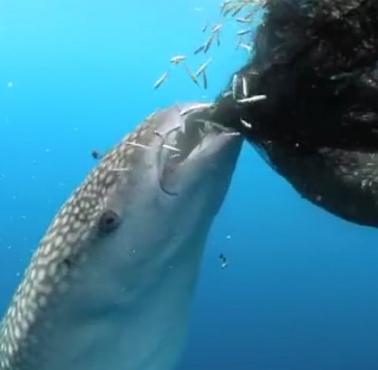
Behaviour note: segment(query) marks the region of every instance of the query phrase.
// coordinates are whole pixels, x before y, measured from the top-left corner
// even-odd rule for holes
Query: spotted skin
[[[95,238],[95,226],[99,216],[106,206],[106,198],[111,192],[117,178],[117,172],[108,169],[126,169],[137,161],[136,148],[126,143],[132,140],[143,142],[148,131],[143,124],[136,132],[127,136],[122,143],[107,155],[99,166],[91,173],[86,181],[80,186],[57,214],[42,240],[38,249],[34,256],[22,282],[17,290],[12,303],[5,317],[1,328],[0,363],[1,369],[24,369],[22,364],[28,360],[28,346],[33,337],[33,326],[39,321],[38,316],[44,315],[44,308],[58,304],[59,296],[64,292],[75,277],[70,274],[70,267],[75,264],[79,264],[85,261],[86,253],[82,248],[91,238]],[[120,151],[126,156],[119,156]]]
[[[171,172],[161,172],[170,155],[169,150],[162,151],[162,138],[166,138],[179,127],[187,125],[186,118],[180,116],[181,106],[157,112],[149,117],[105,156],[58,212],[40,243],[3,319],[0,329],[0,370],[106,370],[168,370],[174,366],[177,355],[170,352],[180,352],[175,343],[182,341],[189,303],[198,270],[201,253],[208,229],[226,193],[240,146],[240,139],[217,132],[206,144],[200,135],[187,133],[180,140],[173,134],[167,143],[183,151],[204,146],[206,156],[201,159],[202,152],[191,154],[194,159],[183,159],[172,180]],[[200,185],[216,194],[207,211],[206,204],[194,207],[192,217],[187,217],[180,202],[191,199],[195,187]],[[162,175],[168,186],[180,184],[182,192],[176,197],[168,194],[162,186]],[[205,160],[221,160],[216,172],[212,173],[204,166]],[[214,192],[214,184],[204,182],[207,176],[218,176],[219,190]],[[146,327],[131,312],[140,312],[146,322]],[[165,226],[177,215],[177,223],[172,229]],[[197,192],[204,200],[208,195],[206,189]],[[168,317],[172,317],[172,327],[168,325]],[[182,230],[182,235],[172,232],[178,229]],[[177,267],[176,276],[170,271]],[[137,346],[138,341],[143,342],[143,346]],[[165,213],[169,218],[163,221]],[[168,296],[167,289],[173,289]]]

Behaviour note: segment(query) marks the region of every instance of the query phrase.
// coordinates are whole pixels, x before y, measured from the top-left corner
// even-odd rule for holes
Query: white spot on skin
[[[68,257],[72,254],[72,248],[68,245],[66,245],[62,250],[62,252],[61,257],[64,259]],[[76,242],[77,238],[76,236],[76,240],[74,237],[76,234],[69,233],[71,234],[67,235],[67,240],[69,243],[73,243]]]
[[[10,317],[14,319],[16,314],[15,309],[15,308],[16,307],[12,306],[9,312]]]
[[[51,263],[48,267],[48,273],[49,277],[52,277],[56,275],[57,269],[57,264],[55,263]]]
[[[32,324],[35,320],[35,315],[33,311],[32,310],[28,310],[26,313],[26,317],[28,321],[29,324]]]
[[[11,357],[13,354],[13,348],[11,344],[10,343],[8,345],[7,352]]]
[[[82,205],[82,206],[85,210],[89,210],[90,208],[90,203],[86,201],[87,202],[83,202]]]
[[[45,269],[40,268],[38,271],[37,276],[37,283],[39,283],[43,282],[43,279],[44,281],[46,277],[46,273]]]
[[[68,215],[65,215],[62,219],[61,223],[63,224],[61,225],[66,225],[68,221],[69,217],[68,219]]]
[[[52,292],[52,288],[51,285],[47,284],[40,284],[35,288],[37,289],[39,293],[43,293],[47,295],[51,293]]]
[[[80,221],[77,221],[73,222],[72,228],[75,230],[79,230],[81,227],[82,223]]]
[[[61,229],[61,233],[64,235],[68,233],[70,228],[70,226],[68,225],[66,226]]]
[[[61,222],[62,217],[63,217],[65,216],[67,212],[67,208],[69,207],[65,206],[62,210],[60,214],[60,216],[58,216],[57,221]]]
[[[27,308],[27,303],[25,297],[22,297],[20,300],[20,305],[22,310],[26,310]]]
[[[80,240],[83,241],[87,240],[90,234],[90,231],[87,231],[85,232],[81,235]]]
[[[35,289],[33,289],[31,288],[28,295],[29,296],[29,300],[32,301],[34,300],[36,296],[36,292]]]
[[[52,247],[52,243],[46,243],[43,249],[44,255],[49,255],[51,253]]]
[[[71,230],[71,232],[67,234],[66,239],[67,242],[71,244],[72,244],[76,243],[79,238],[79,233],[73,232]],[[70,248],[66,247],[65,246],[64,251],[65,251]],[[71,253],[71,251],[68,252]]]
[[[21,335],[21,332],[18,325],[15,325],[14,330],[14,334],[16,339],[20,339]]]
[[[26,320],[20,320],[22,321],[18,323],[20,324],[22,330],[24,331],[22,332],[27,332],[29,328],[29,326]]]
[[[105,180],[105,185],[108,186],[109,186],[114,182],[115,178],[112,174],[110,175],[108,175]]]

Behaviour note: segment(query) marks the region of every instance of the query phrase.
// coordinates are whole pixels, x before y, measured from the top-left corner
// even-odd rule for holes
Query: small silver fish
[[[241,36],[251,33],[253,31],[250,29],[244,29],[246,30],[241,30],[236,33],[238,34],[236,35]]]
[[[111,171],[116,172],[128,172],[131,170],[128,168],[112,168]]]
[[[204,50],[205,46],[206,45],[201,45],[201,46],[197,48],[194,52],[195,55],[199,54],[200,52]]]
[[[251,21],[251,17],[247,18],[248,17],[240,17],[236,19],[237,22],[242,23],[244,24],[252,22]]]
[[[214,32],[209,38],[204,45],[204,47],[203,52],[206,53],[207,53],[207,52],[210,48],[214,39]]]
[[[207,89],[208,85],[208,81],[206,72],[205,70],[202,74],[203,78],[203,85],[205,90]]]
[[[243,43],[239,43],[238,47],[239,45],[239,47],[244,49],[248,51],[250,54],[252,51],[252,47],[250,45]]]
[[[177,55],[173,57],[170,60],[171,63],[175,65],[177,65],[186,60],[186,56],[182,55]]]
[[[212,58],[209,58],[208,60],[201,65],[198,69],[195,74],[195,77],[199,77],[207,68],[210,63],[212,62]]]
[[[222,13],[224,10],[227,6],[227,5],[231,3],[231,0],[225,0],[225,2],[224,0],[220,6],[221,10]]]
[[[162,74],[155,83],[154,85],[154,89],[158,89],[166,80],[168,77],[168,72],[166,72]]]
[[[150,147],[146,145],[135,142],[125,141],[126,144],[132,146],[144,149],[149,149]]]
[[[267,96],[265,95],[255,95],[253,96],[241,99],[238,99],[237,102],[241,104],[245,104],[258,102],[267,99]]]
[[[218,31],[216,34],[216,41],[218,48],[221,44],[220,39],[220,34]]]
[[[246,97],[248,96],[248,85],[247,80],[243,75],[242,80],[242,88],[243,96]]]
[[[240,136],[241,134],[240,133],[235,131],[236,132],[230,132],[224,134],[227,136]]]
[[[231,0],[225,0],[227,1],[223,1],[220,6],[220,11],[221,15],[225,16],[225,12],[228,8],[228,7],[231,2]]]
[[[179,112],[180,116],[184,116],[194,112],[195,111],[199,111],[207,109],[213,106],[213,103],[197,103],[199,104],[194,104],[189,107],[184,109]]]
[[[231,134],[235,134],[236,132],[214,121],[204,119],[199,118],[194,121],[201,123],[202,123],[206,125],[212,126],[223,132],[225,132]]]
[[[249,12],[244,16],[245,19],[249,19],[253,18],[253,17],[255,14],[255,10],[253,10]]]
[[[237,90],[238,80],[239,78],[237,74],[234,74],[232,81],[232,95],[234,99],[235,100],[236,100],[237,94]]]
[[[174,152],[179,153],[181,152],[181,150],[173,146],[167,144],[163,144],[162,147],[166,149]]]
[[[232,95],[232,91],[227,91],[223,93],[222,96],[226,98],[227,97],[231,96]]]
[[[217,33],[223,28],[223,24],[219,23],[219,24],[214,25],[211,31],[213,32],[211,33]]]
[[[193,82],[194,83],[197,85],[199,85],[198,81],[196,77],[185,63],[184,65],[185,69],[190,78]]]
[[[232,12],[231,16],[234,17],[238,14],[239,14],[242,9],[248,4],[245,3],[244,3],[240,4],[241,5],[235,7],[234,9],[235,9],[233,13]]]
[[[240,121],[244,127],[249,128],[247,129],[252,129],[252,124],[247,121],[243,119],[240,119]]]

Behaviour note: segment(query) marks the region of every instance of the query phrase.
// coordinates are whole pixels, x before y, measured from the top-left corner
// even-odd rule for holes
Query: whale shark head
[[[241,139],[208,121],[196,119],[196,114],[182,114],[191,105],[186,105],[157,112],[148,118],[106,155],[56,215],[34,256],[15,295],[2,324],[0,338],[0,369],[79,370],[123,369],[128,370],[170,369],[174,362],[183,336],[187,313],[200,262],[203,247],[209,227],[225,196],[240,148]]]

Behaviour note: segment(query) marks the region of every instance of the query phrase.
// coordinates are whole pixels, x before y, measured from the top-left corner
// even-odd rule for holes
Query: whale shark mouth
[[[179,194],[177,187],[179,169],[186,165],[200,153],[204,149],[211,145],[215,144],[215,140],[217,136],[225,132],[225,129],[217,126],[211,122],[203,119],[196,119],[195,117],[188,116],[184,121],[182,125],[176,127],[167,132],[163,138],[159,153],[160,171],[159,182],[161,190],[168,195],[175,196]]]

